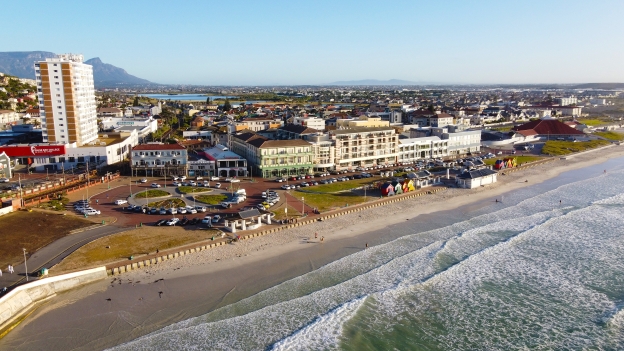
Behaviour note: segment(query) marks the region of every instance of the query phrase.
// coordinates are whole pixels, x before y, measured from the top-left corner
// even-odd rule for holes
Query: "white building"
[[[399,150],[398,163],[404,163],[402,164],[412,163],[416,161],[448,156],[448,140],[442,140],[436,136],[429,136],[431,137],[426,137],[403,139],[399,139]]]
[[[395,132],[395,128],[384,127],[356,127],[329,131],[330,137],[335,143],[335,164],[337,170],[342,170],[354,168],[360,166],[388,165],[397,163],[398,151],[398,136]]]
[[[44,61],[35,63],[35,69],[40,107],[41,123],[44,128],[43,135],[44,142],[76,143],[79,147],[96,139],[98,130],[92,66],[83,63],[83,55],[63,54],[53,58],[48,58]]]
[[[293,122],[293,124],[298,125],[306,126],[306,127],[320,131],[324,131],[325,129],[325,120],[321,118],[317,117],[303,117],[297,116],[299,117],[294,117]]]
[[[575,104],[577,104],[577,98],[575,97],[559,97],[561,98],[556,98],[553,100],[561,106],[567,106]]]

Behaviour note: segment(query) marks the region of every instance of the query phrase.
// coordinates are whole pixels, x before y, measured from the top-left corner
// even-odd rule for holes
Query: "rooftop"
[[[142,144],[134,147],[133,150],[185,150],[185,149],[182,145],[176,144]]]
[[[215,160],[234,159],[242,159],[241,156],[231,151],[222,145],[218,145],[210,148],[206,148],[199,152],[199,153],[204,155],[207,159],[215,161]]]

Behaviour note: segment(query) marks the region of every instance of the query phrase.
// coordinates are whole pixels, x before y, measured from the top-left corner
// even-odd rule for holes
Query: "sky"
[[[215,1],[204,0],[152,1],[99,1],[35,0],[25,4],[19,1],[4,2],[2,11],[4,28],[18,29],[4,32],[1,45],[2,51],[49,51],[57,53],[81,53],[86,59],[97,57],[138,77],[162,84],[235,85],[311,85],[363,79],[400,79],[420,83],[455,84],[510,84],[624,82],[624,20],[624,0],[583,1],[579,0],[453,0],[371,1],[365,0]]]

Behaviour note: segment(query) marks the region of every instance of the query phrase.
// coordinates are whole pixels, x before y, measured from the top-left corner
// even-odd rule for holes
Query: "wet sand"
[[[558,160],[525,170],[499,176],[499,182],[491,186],[471,190],[451,189],[435,194],[395,203],[346,215],[329,220],[189,255],[115,277],[64,293],[51,299],[0,341],[0,348],[19,350],[98,350],[129,341],[178,321],[201,315],[313,270],[335,260],[364,249],[367,242],[369,246],[382,244],[403,236],[432,229],[464,218],[504,197],[505,193],[543,182],[564,172],[599,164],[611,158],[624,156],[624,148],[617,146],[563,160]],[[324,243],[320,242],[321,235],[325,237]],[[318,233],[318,239],[314,239],[314,232]]]

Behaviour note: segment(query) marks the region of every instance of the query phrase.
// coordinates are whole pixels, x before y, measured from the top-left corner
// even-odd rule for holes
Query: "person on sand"
[[[318,235],[315,231],[315,239],[319,238],[318,237]]]
[[[320,240],[322,242],[324,242],[324,236],[322,236]]]
[[[366,250],[368,247],[368,243],[366,243],[365,246]]]

